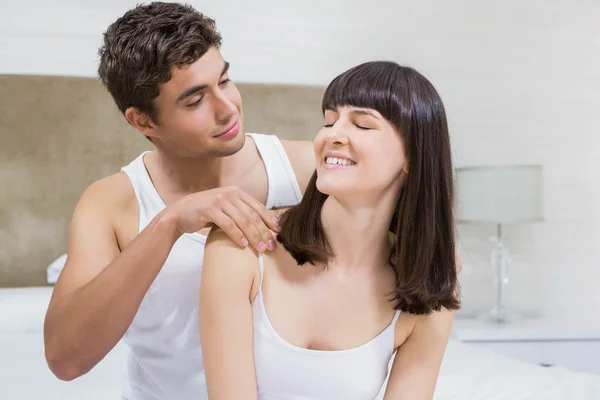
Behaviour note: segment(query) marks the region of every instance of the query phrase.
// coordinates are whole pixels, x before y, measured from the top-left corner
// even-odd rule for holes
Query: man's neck
[[[157,149],[144,158],[144,162],[154,184],[167,204],[193,193],[214,189],[223,186],[234,184],[236,177],[239,173],[239,163],[231,162],[241,156],[241,151],[229,157],[208,157],[183,158],[166,151]]]

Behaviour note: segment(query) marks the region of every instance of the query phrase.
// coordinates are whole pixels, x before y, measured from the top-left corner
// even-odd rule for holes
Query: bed
[[[0,289],[0,399],[5,400],[97,400],[120,399],[121,383],[124,371],[124,358],[126,354],[126,346],[121,342],[91,371],[82,377],[71,382],[63,382],[54,377],[48,368],[44,358],[43,331],[43,321],[53,287],[32,287],[24,288]]]
[[[74,400],[119,399],[127,350],[123,343],[119,343],[93,370],[84,376],[71,382],[62,382],[55,378],[48,369],[44,359],[42,329],[44,315],[51,295],[52,287],[0,289],[0,400],[13,400],[43,399],[48,400]],[[560,367],[543,367],[519,361],[499,355],[490,351],[451,340],[443,363],[436,391],[435,400],[463,399],[484,400],[517,400],[521,399],[544,400],[600,400],[600,376],[573,372]]]

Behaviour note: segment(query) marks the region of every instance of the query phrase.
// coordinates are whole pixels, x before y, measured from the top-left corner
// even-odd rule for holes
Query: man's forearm
[[[179,235],[171,218],[161,213],[97,276],[88,283],[59,301],[48,311],[44,329],[47,361],[54,374],[60,379],[69,380],[76,378],[88,372],[114,347],[123,336],[131,323],[148,289],[161,269]]]

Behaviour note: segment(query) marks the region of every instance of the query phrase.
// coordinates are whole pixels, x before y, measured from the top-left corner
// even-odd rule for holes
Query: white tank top
[[[200,344],[198,316],[200,279],[206,236],[198,233],[185,234],[176,242],[163,267],[146,294],[134,319],[123,339],[130,348],[123,398],[130,400],[170,399],[179,400],[195,399],[199,400],[208,399]],[[268,180],[267,208],[289,206],[299,203],[302,195],[290,162],[280,141],[273,135],[249,134],[254,140],[266,168]],[[150,178],[143,161],[146,152],[121,169],[130,177],[139,205],[139,231],[143,230],[149,223],[165,206]]]
[[[387,385],[387,379],[394,353],[394,341],[395,326],[401,311],[396,311],[391,323],[377,336],[365,344],[348,350],[332,351],[311,350],[292,345],[279,336],[269,321],[264,304],[262,292],[262,281],[264,273],[263,255],[259,253],[259,261],[261,280],[258,293],[252,303],[253,317],[255,369],[258,388],[258,400],[365,400],[382,399]]]

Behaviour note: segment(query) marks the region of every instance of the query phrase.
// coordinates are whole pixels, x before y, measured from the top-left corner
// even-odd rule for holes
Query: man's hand
[[[270,211],[260,202],[241,189],[234,187],[222,187],[189,195],[170,206],[168,212],[175,218],[176,228],[180,234],[196,232],[204,228],[214,225],[219,226],[234,242],[243,247],[250,245],[258,251],[263,252],[268,249],[273,250],[276,242],[272,231],[278,231],[278,223],[276,215]]]

